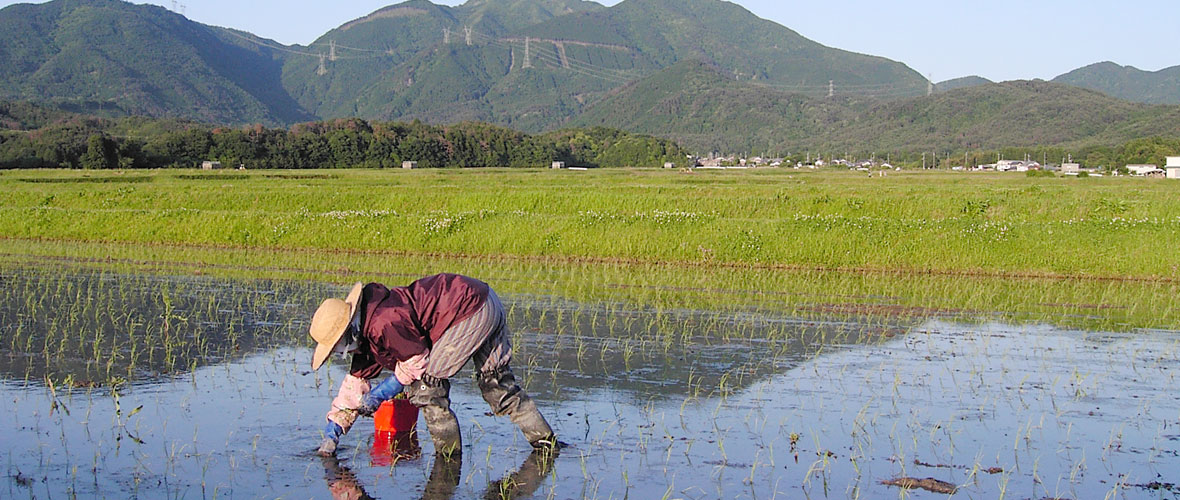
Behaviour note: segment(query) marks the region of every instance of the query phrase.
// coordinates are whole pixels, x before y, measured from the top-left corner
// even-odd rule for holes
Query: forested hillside
[[[834,151],[947,151],[996,150],[1008,147],[1050,146],[1080,148],[1117,145],[1144,136],[1180,137],[1180,106],[1153,106],[1116,99],[1097,92],[1043,81],[1018,81],[979,85],[921,97],[898,100],[880,100],[848,94],[818,97],[728,79],[721,68],[702,62],[687,62],[622,88],[571,123],[578,126],[595,126],[608,124],[642,133],[674,138],[693,151],[797,151],[802,149]]]
[[[1110,62],[1103,62],[1080,68],[1057,77],[1052,81],[1098,91],[1111,96],[1136,102],[1155,104],[1180,104],[1180,65],[1153,72],[1144,71],[1131,66],[1123,66]]]
[[[158,6],[136,5],[116,0],[56,0],[42,4],[16,4],[0,10],[0,98],[31,99],[57,104],[67,109],[114,116],[126,115],[176,116],[215,122],[258,122],[276,124],[312,119],[283,89],[279,79],[282,62],[277,53],[260,45],[253,35],[197,24]]]

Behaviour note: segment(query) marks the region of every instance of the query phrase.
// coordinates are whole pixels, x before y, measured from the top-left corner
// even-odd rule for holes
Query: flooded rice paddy
[[[694,307],[692,299],[659,308],[625,295],[561,296],[519,285],[502,294],[514,334],[514,369],[566,445],[554,455],[534,453],[508,419],[490,416],[468,368],[453,380],[453,402],[465,439],[460,461],[434,460],[432,442],[424,429],[389,446],[364,419],[343,440],[336,460],[314,456],[325,412],[346,370],[340,361],[311,373],[307,320],[322,297],[344,295],[344,285],[290,280],[272,281],[21,267],[0,272],[6,294],[0,306],[0,436],[6,478],[0,496],[7,498],[552,498],[556,499],[855,498],[1176,498],[1180,493],[1180,332],[1166,329],[1087,330],[1049,321],[1011,322],[1002,315],[928,313],[897,315],[867,314],[863,308],[805,316],[764,306]]]

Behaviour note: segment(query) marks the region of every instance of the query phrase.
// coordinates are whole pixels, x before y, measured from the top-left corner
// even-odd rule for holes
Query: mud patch
[[[937,493],[952,494],[958,490],[953,484],[933,478],[926,478],[920,479],[908,477],[903,477],[882,481],[882,485],[895,486],[904,489],[921,489]]]

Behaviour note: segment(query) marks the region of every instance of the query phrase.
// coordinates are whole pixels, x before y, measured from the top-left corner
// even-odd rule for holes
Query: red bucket
[[[375,432],[402,433],[411,431],[417,423],[418,417],[418,408],[405,399],[392,399],[384,402],[374,414],[374,420]]]

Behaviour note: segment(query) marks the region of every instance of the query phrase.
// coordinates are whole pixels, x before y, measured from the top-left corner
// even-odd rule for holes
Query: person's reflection
[[[334,500],[372,500],[373,498],[366,493],[353,472],[345,466],[341,465],[336,457],[333,455],[320,457],[325,471],[325,479]]]
[[[460,482],[462,457],[459,452],[448,454],[435,454],[434,463],[422,497],[423,500],[448,500],[452,498]]]
[[[495,499],[500,500],[526,497],[535,493],[547,476],[552,472],[558,449],[534,450],[516,471],[504,478],[489,484],[483,498],[489,500]],[[456,453],[449,455],[435,455],[433,466],[422,496],[422,500],[450,500],[454,495],[460,482],[462,458]],[[348,467],[341,465],[335,456],[321,457],[329,490],[334,500],[364,500],[374,498],[367,494],[355,475]]]
[[[560,447],[552,448],[534,450],[526,459],[517,471],[502,479],[491,483],[484,494],[484,500],[503,499],[513,499],[531,496],[551,472]]]

